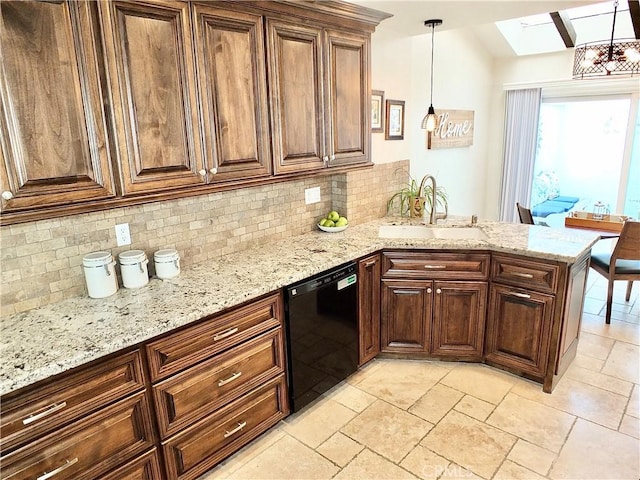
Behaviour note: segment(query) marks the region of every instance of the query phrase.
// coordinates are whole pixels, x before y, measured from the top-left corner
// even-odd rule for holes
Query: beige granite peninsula
[[[104,299],[74,298],[3,318],[0,327],[0,394],[8,393],[122,349],[138,344],[209,315],[277,290],[286,285],[384,248],[467,250],[479,250],[509,253],[573,264],[599,239],[596,235],[587,231],[562,229],[495,222],[480,222],[477,226],[487,237],[483,240],[405,239],[378,238],[380,225],[413,223],[406,218],[386,218],[359,225],[354,225],[339,233],[314,232],[263,245],[258,248],[217,258],[215,262],[198,264],[184,269],[179,277],[168,280],[151,279],[147,286],[135,290],[121,289],[114,295]],[[468,225],[469,219],[453,218],[438,225],[454,228]]]

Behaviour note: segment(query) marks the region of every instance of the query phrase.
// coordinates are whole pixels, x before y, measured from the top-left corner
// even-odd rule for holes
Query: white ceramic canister
[[[149,282],[148,267],[147,268],[148,260],[144,251],[140,250],[131,250],[120,253],[118,257],[121,268],[122,279],[124,287],[129,288],[138,288],[145,285]]]
[[[83,258],[83,266],[86,283],[89,296],[93,298],[105,298],[115,293],[118,289],[118,283],[115,268],[115,264],[111,253],[104,251],[100,251],[87,254]]]
[[[158,277],[162,279],[167,279],[175,277],[180,274],[180,257],[176,249],[168,248],[170,249],[162,249],[155,252],[154,257],[155,272]]]

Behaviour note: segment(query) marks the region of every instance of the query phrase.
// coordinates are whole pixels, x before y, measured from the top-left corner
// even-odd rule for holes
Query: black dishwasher
[[[287,341],[288,383],[291,411],[296,412],[357,370],[358,357],[357,280],[357,265],[353,262],[309,278],[285,288],[285,306]]]

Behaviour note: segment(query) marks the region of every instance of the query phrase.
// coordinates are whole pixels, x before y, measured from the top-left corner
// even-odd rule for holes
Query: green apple
[[[337,221],[340,217],[339,213],[336,211],[330,211],[327,215],[326,219],[327,218],[333,221],[333,222]]]

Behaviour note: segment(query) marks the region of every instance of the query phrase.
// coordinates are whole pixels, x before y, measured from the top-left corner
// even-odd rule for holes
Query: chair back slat
[[[635,221],[627,220],[623,226],[621,233],[612,254],[612,259],[640,260],[640,221]]]
[[[527,208],[522,206],[517,202],[516,201],[516,205],[521,223],[533,225],[534,223],[532,215],[531,210]]]

